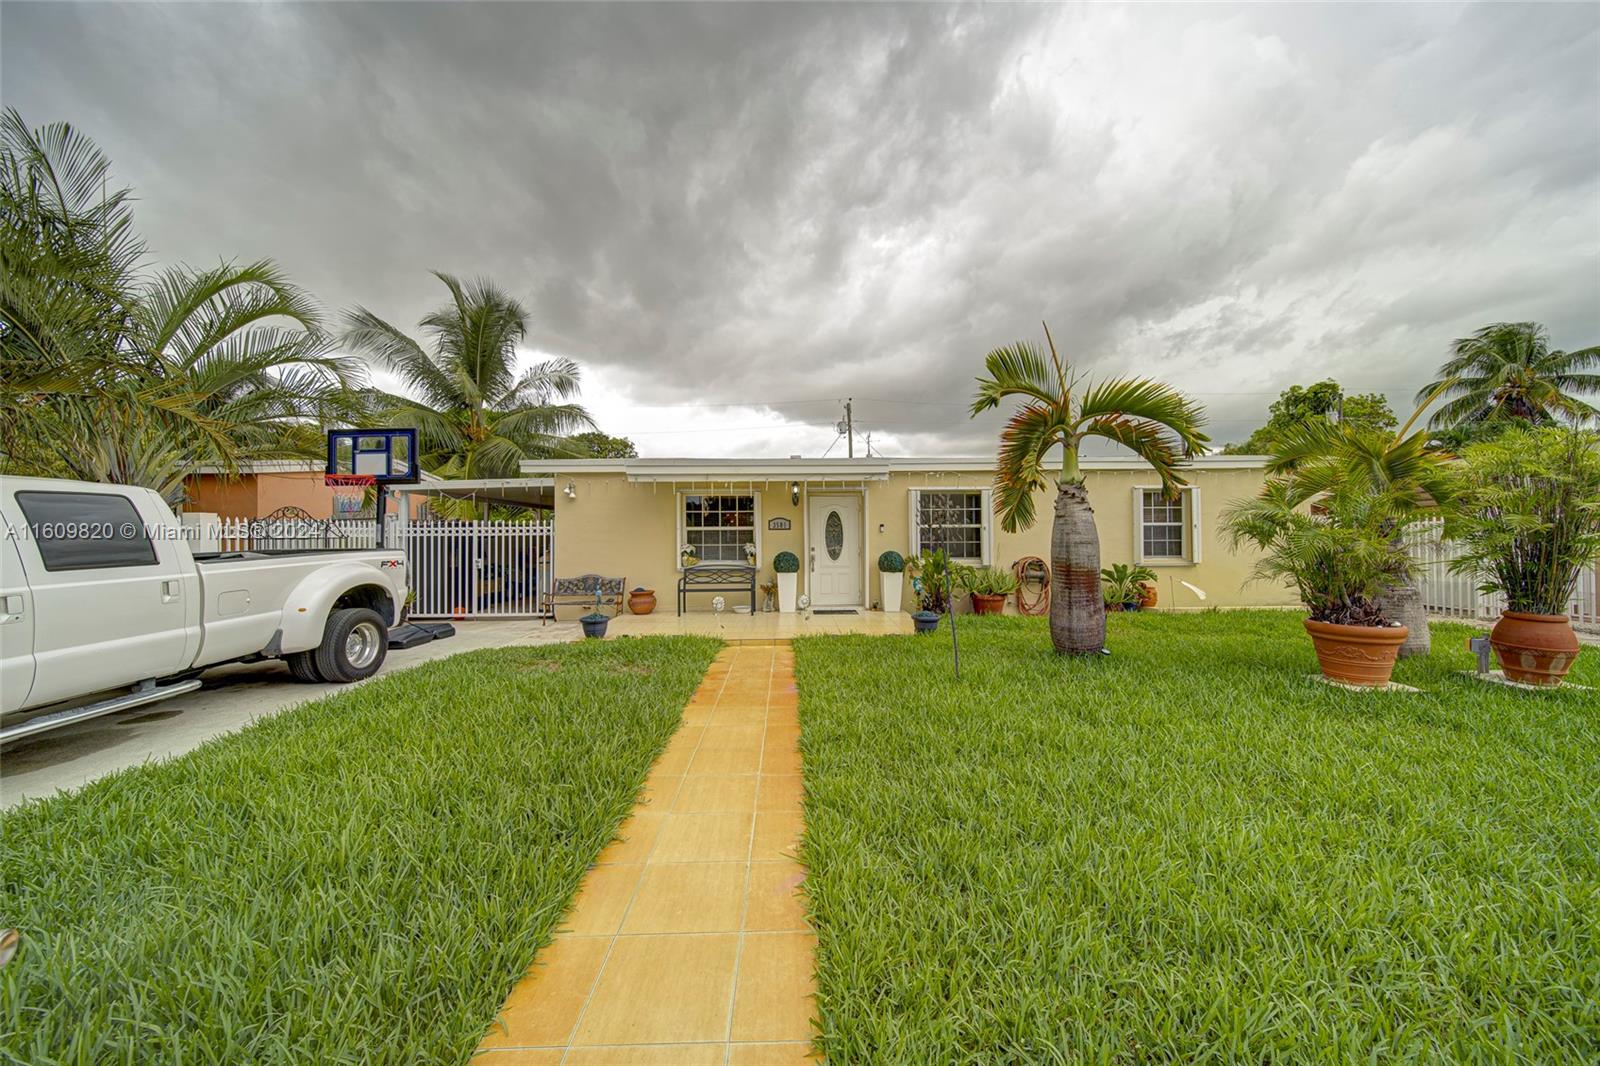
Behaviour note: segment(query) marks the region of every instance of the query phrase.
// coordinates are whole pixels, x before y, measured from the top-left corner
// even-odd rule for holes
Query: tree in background
[[[1270,405],[1268,423],[1253,432],[1246,441],[1228,444],[1221,450],[1226,454],[1271,455],[1288,432],[1312,422],[1332,423],[1340,421],[1351,425],[1379,430],[1393,430],[1398,422],[1385,396],[1380,393],[1344,395],[1342,387],[1331,378],[1309,386],[1294,385],[1280,393],[1279,398]]]
[[[629,438],[612,436],[597,429],[573,434],[563,440],[563,450],[558,452],[551,448],[539,447],[532,449],[531,458],[573,457],[582,458],[638,458],[637,448]]]
[[[133,228],[130,189],[109,187],[110,163],[92,142],[64,123],[31,129],[14,109],[0,117],[0,396],[7,413],[0,431],[0,463],[6,472],[149,486],[176,502],[186,476],[205,465],[230,470],[243,458],[301,454],[302,427],[346,416],[353,408],[360,366],[330,352],[315,304],[268,261],[198,270],[179,266],[151,276],[142,269],[147,250]]]
[[[524,458],[583,455],[567,440],[575,433],[595,428],[585,408],[568,400],[578,394],[580,370],[572,360],[551,358],[518,373],[517,346],[527,333],[528,314],[522,305],[485,278],[464,283],[449,275],[435,272],[450,294],[450,302],[424,317],[419,324],[429,346],[425,346],[362,306],[346,312],[342,344],[397,374],[413,396],[374,392],[369,395],[369,418],[376,423],[417,428],[423,466],[446,478],[515,477]]]
[[[1179,472],[1183,461],[1201,452],[1209,439],[1202,431],[1205,420],[1201,407],[1171,387],[1149,379],[1114,379],[1095,383],[1079,381],[1058,354],[1046,326],[1049,358],[1026,341],[989,352],[970,413],[975,416],[1014,396],[1021,401],[1002,432],[995,481],[994,507],[1004,529],[1013,533],[1030,527],[1035,519],[1034,493],[1047,486],[1046,454],[1056,446],[1063,448],[1057,487],[1051,545],[1050,633],[1055,647],[1060,654],[1093,654],[1105,647],[1105,620],[1098,535],[1079,464],[1080,446],[1086,437],[1103,437],[1132,450],[1152,466],[1169,494],[1186,484]]]
[[[1581,398],[1600,393],[1600,345],[1572,351],[1551,350],[1546,329],[1537,323],[1493,323],[1453,343],[1450,357],[1439,369],[1437,379],[1420,389],[1416,402],[1437,394],[1445,401],[1428,423],[1451,443],[1463,443],[1492,437],[1510,425],[1532,426],[1600,421],[1600,410]]]

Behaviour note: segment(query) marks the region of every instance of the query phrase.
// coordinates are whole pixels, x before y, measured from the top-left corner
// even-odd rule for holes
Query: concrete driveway
[[[205,674],[202,689],[159,703],[65,727],[16,742],[0,752],[0,809],[64,789],[73,789],[116,770],[181,754],[216,736],[233,732],[257,719],[350,686],[295,683],[284,664],[275,662],[220,667]],[[571,622],[542,625],[535,620],[458,622],[456,637],[404,651],[391,651],[378,677],[441,658],[481,648],[566,642],[582,638],[578,624]]]

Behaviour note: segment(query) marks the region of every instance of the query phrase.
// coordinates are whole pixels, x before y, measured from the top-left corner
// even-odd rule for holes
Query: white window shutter
[[[980,492],[982,515],[981,544],[982,564],[986,566],[991,565],[993,560],[992,495],[992,489],[985,489]]]
[[[1202,561],[1202,546],[1201,499],[1199,486],[1190,486],[1187,490],[1189,509],[1190,562],[1197,564]]]
[[[1145,560],[1143,549],[1143,498],[1145,490],[1141,487],[1134,487],[1132,493],[1133,548],[1132,555],[1134,564],[1143,564]]]
[[[909,512],[908,517],[908,526],[910,535],[909,546],[911,555],[918,556],[922,553],[918,520],[920,489],[911,489],[908,493]]]

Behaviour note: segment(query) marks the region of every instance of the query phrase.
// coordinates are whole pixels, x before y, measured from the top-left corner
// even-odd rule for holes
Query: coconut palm
[[[1381,530],[1397,546],[1402,545],[1405,527],[1421,519],[1447,512],[1456,499],[1456,483],[1449,471],[1450,455],[1434,446],[1429,431],[1415,427],[1435,396],[1428,396],[1399,430],[1389,431],[1361,425],[1313,420],[1297,425],[1281,435],[1267,469],[1270,475],[1281,476],[1293,507],[1340,493],[1362,493],[1382,503]],[[1408,626],[1408,637],[1398,653],[1402,656],[1425,655],[1431,650],[1428,616],[1413,570],[1397,571],[1397,581],[1380,589],[1373,600],[1385,617]]]
[[[465,283],[449,275],[435,272],[449,291],[451,302],[426,316],[419,325],[429,342],[429,349],[364,307],[347,312],[343,346],[369,356],[397,375],[414,396],[373,393],[371,416],[385,423],[418,428],[423,464],[440,476],[456,478],[516,476],[521,459],[550,454],[581,454],[564,443],[567,436],[595,427],[582,405],[565,401],[579,392],[579,367],[569,359],[550,359],[518,373],[517,346],[526,336],[528,314],[521,304],[485,278]]]
[[[1451,356],[1440,368],[1438,379],[1420,389],[1415,401],[1420,404],[1436,394],[1446,400],[1429,422],[1435,431],[1480,423],[1519,422],[1545,425],[1559,420],[1582,421],[1600,418],[1600,410],[1580,397],[1600,392],[1600,345],[1573,351],[1551,350],[1546,330],[1535,322],[1491,324],[1454,343]]]
[[[1051,542],[1052,574],[1050,621],[1052,641],[1059,654],[1099,653],[1106,639],[1098,536],[1079,463],[1081,443],[1088,437],[1106,438],[1131,450],[1151,465],[1169,494],[1186,484],[1180,473],[1181,464],[1202,450],[1209,439],[1201,430],[1206,419],[1200,406],[1165,384],[1148,379],[1120,378],[1097,382],[1080,381],[1059,356],[1046,325],[1048,358],[1034,345],[1024,341],[989,352],[970,413],[975,416],[1014,396],[1021,401],[1002,432],[995,481],[995,510],[1005,531],[1014,532],[1029,528],[1035,520],[1035,493],[1047,485],[1046,454],[1059,445],[1062,449]]]
[[[146,250],[133,229],[129,190],[108,188],[110,163],[92,142],[64,123],[33,130],[11,109],[0,121],[0,392],[9,414],[0,438],[0,458],[8,471],[144,485],[176,501],[185,477],[203,464],[229,469],[242,458],[301,453],[294,445],[300,427],[342,417],[351,409],[360,364],[329,352],[317,305],[267,261],[197,270],[179,266],[151,276],[141,269]]]

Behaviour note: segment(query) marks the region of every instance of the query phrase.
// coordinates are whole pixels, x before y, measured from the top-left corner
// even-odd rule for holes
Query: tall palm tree
[[[430,349],[362,306],[346,313],[342,345],[369,356],[397,375],[414,396],[373,393],[372,417],[387,423],[418,428],[423,464],[442,476],[456,478],[516,476],[520,460],[539,454],[582,454],[566,445],[564,438],[595,425],[582,405],[565,401],[579,392],[579,366],[567,359],[549,359],[518,373],[516,348],[527,332],[528,313],[521,304],[485,278],[464,284],[448,274],[434,273],[449,291],[451,302],[421,319],[420,328],[429,339]]]
[[[1081,443],[1088,437],[1105,438],[1132,450],[1152,466],[1169,494],[1186,484],[1179,471],[1183,462],[1203,450],[1209,439],[1202,431],[1206,419],[1200,406],[1167,385],[1149,379],[1119,378],[1095,383],[1081,382],[1058,355],[1047,326],[1048,359],[1029,341],[990,351],[971,409],[972,416],[996,407],[1009,396],[1022,400],[1002,432],[995,481],[995,510],[1007,532],[1029,529],[1035,520],[1034,493],[1047,486],[1046,454],[1058,445],[1064,450],[1057,485],[1051,545],[1052,575],[1050,629],[1056,652],[1063,654],[1092,654],[1105,647],[1105,622],[1098,536],[1079,463]]]
[[[1419,405],[1404,425],[1393,431],[1352,424],[1312,420],[1293,427],[1282,435],[1267,468],[1269,474],[1281,477],[1289,503],[1295,507],[1340,493],[1358,493],[1383,502],[1381,529],[1396,545],[1402,544],[1405,527],[1421,519],[1442,513],[1452,506],[1458,493],[1448,467],[1453,457],[1434,445],[1430,431],[1413,428],[1444,386],[1440,386]],[[1415,575],[1407,571],[1402,579],[1381,589],[1374,602],[1384,616],[1409,627],[1400,656],[1427,655],[1432,648],[1427,613]]]
[[[150,276],[141,269],[146,252],[133,227],[129,190],[109,188],[110,163],[93,142],[64,123],[32,130],[15,110],[0,116],[0,393],[9,413],[0,436],[0,461],[9,472],[49,474],[146,486],[178,500],[184,478],[203,464],[231,470],[241,459],[301,453],[293,444],[298,428],[343,416],[352,409],[360,363],[331,353],[316,304],[268,261],[198,270],[181,267]]]
[[[1429,426],[1437,431],[1475,424],[1514,421],[1544,425],[1559,420],[1586,421],[1600,418],[1600,410],[1579,397],[1600,392],[1600,345],[1573,351],[1551,350],[1546,329],[1535,322],[1491,324],[1453,343],[1451,357],[1439,368],[1438,379],[1421,388],[1415,400],[1419,404],[1436,395],[1447,401],[1434,413]]]

